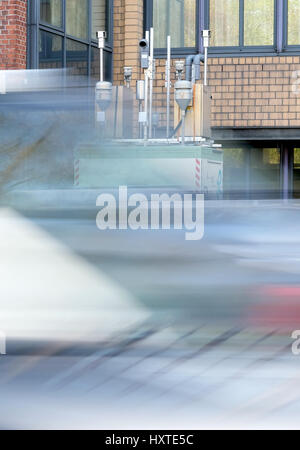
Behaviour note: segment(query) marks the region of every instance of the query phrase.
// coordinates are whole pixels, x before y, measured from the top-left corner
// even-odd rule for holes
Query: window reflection
[[[244,18],[245,22],[244,29],[244,46],[256,46],[273,45],[274,41],[274,0],[244,0]]]
[[[87,39],[88,35],[88,0],[66,0],[66,33],[75,37],[83,39]]]
[[[96,82],[100,80],[100,58],[99,49],[94,47],[92,47],[91,58],[91,78],[95,80]],[[112,66],[111,61],[112,63],[111,54],[108,52],[104,51],[104,76],[105,80],[110,81],[112,78]]]
[[[244,38],[244,46],[270,46],[274,45],[275,4],[274,0],[245,0],[241,3],[240,0],[210,0],[210,26],[212,33],[212,38],[211,45],[214,47],[236,47],[242,44],[241,39]],[[244,19],[244,29],[240,31],[241,21],[241,15]]]
[[[212,33],[211,46],[239,46],[239,0],[210,0],[210,26]]]
[[[67,66],[71,71],[71,75],[79,75],[86,76],[88,73],[88,46],[79,42],[74,41],[70,39],[67,39]]]
[[[294,187],[293,185],[294,193],[294,198],[300,199],[300,150],[299,148],[295,148],[294,151],[294,162],[293,177],[293,181]]]
[[[153,0],[153,25],[155,32],[155,48],[166,48],[167,44],[167,36],[171,35],[172,45],[173,48],[188,47],[195,47],[196,43],[196,0]]]
[[[106,0],[92,0],[92,39],[96,39],[96,35],[97,31],[107,31],[106,24]]]
[[[224,188],[225,196],[228,195],[230,199],[233,196],[252,196],[256,198],[266,194],[273,197],[278,197],[280,192],[280,167],[281,163],[280,150],[277,148],[263,148],[246,145],[243,147],[230,149],[224,147]]]
[[[62,0],[40,0],[40,17],[41,21],[45,22],[53,26],[60,27],[62,27]]]
[[[252,148],[251,151],[250,163],[251,175],[251,192],[259,191],[261,193],[268,192],[268,191],[273,193],[280,192],[280,153],[279,149],[275,148]]]
[[[63,40],[60,36],[44,31],[40,30],[39,39],[39,68],[43,69],[54,68],[61,68],[63,64]]]
[[[300,45],[300,4],[299,0],[288,0],[288,44],[291,45]]]
[[[227,148],[224,148],[224,192],[229,193],[242,193],[246,192],[247,188],[246,183],[246,149],[240,148],[235,148],[231,149]]]

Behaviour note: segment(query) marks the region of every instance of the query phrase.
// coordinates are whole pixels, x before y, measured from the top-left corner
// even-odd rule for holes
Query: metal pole
[[[283,198],[286,202],[289,198],[289,148],[285,146],[283,146],[283,193]]]
[[[143,124],[141,123],[139,123],[139,138],[142,139],[143,135]],[[142,112],[142,101],[139,101],[139,113]]]
[[[205,55],[204,70],[204,86],[207,86],[207,77],[208,61],[208,49],[206,46],[204,50]]]
[[[169,139],[170,135],[170,86],[171,80],[170,80],[171,60],[171,36],[167,36],[167,65],[166,69],[167,93],[167,139]]]
[[[144,133],[144,139],[145,143],[147,142],[148,138],[148,88],[148,80],[149,82],[148,75],[148,69],[146,69],[145,72],[145,100],[144,104],[145,114]],[[149,42],[149,31],[146,31],[145,39]]]
[[[105,31],[98,31],[97,33],[98,43],[98,47],[100,51],[100,58],[99,62],[100,74],[100,81],[103,82],[104,80],[104,49],[105,45],[106,33]]]
[[[150,96],[149,117],[149,135],[151,139],[152,137],[152,116],[153,96],[153,86],[154,66],[154,31],[152,27],[150,30],[150,66],[151,70],[150,81]]]
[[[103,60],[104,60],[103,55],[103,48],[100,48],[100,81],[103,82],[104,80],[104,75]]]
[[[204,86],[207,86],[207,80],[208,62],[208,48],[210,44],[210,40],[211,34],[210,30],[203,30],[202,33],[203,41],[204,53],[205,57],[204,64]]]
[[[182,110],[182,145],[185,145],[185,119],[186,111]]]
[[[145,114],[144,133],[144,140],[147,141],[148,139],[148,75],[146,70],[145,72],[145,105],[144,103]]]

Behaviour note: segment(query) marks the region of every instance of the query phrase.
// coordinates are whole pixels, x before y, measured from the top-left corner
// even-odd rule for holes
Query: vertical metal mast
[[[203,41],[204,53],[205,57],[204,64],[204,86],[207,86],[207,81],[208,63],[208,48],[210,44],[210,38],[211,34],[210,30],[203,30],[202,33]]]
[[[152,137],[152,122],[153,96],[153,88],[154,68],[154,31],[152,27],[150,30],[150,95],[149,116],[149,134],[150,140]]]
[[[107,36],[107,33],[104,31],[98,31],[97,33],[98,43],[98,47],[100,51],[99,70],[100,68],[100,81],[103,82],[104,80],[104,54],[105,40]]]
[[[167,139],[169,139],[170,135],[170,88],[171,82],[170,78],[171,62],[171,36],[167,36],[167,55],[166,70],[166,74],[167,94]]]
[[[148,123],[149,125],[148,119],[149,121],[148,114],[148,107],[149,81],[148,70],[145,70],[145,100],[144,104],[145,114],[144,133],[144,138],[145,144],[148,140]],[[149,42],[149,31],[146,31],[146,41]]]

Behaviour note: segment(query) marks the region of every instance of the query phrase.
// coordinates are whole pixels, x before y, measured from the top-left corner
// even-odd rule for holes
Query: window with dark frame
[[[285,4],[286,10],[285,8],[286,24],[286,47],[295,46],[300,46],[300,0],[286,0]]]
[[[212,34],[211,46],[214,48],[232,47],[232,50],[246,50],[264,48],[275,49],[276,0],[228,0],[225,2],[222,0],[209,0],[209,24]]]
[[[155,40],[156,56],[164,57],[166,53],[166,38],[168,34],[172,37],[173,56],[202,52],[201,30],[209,28],[212,33],[211,46],[209,50],[210,55],[246,53],[273,54],[290,53],[298,54],[300,50],[300,0],[194,0],[193,6],[186,0],[145,0],[145,30],[153,26],[155,30]],[[190,10],[190,15],[186,14],[183,9],[185,2]],[[189,35],[187,39],[184,31],[188,28]]]
[[[155,38],[155,48],[162,48],[166,47],[167,37],[169,35],[171,36],[173,48],[179,48],[188,47],[192,48],[196,46],[196,10],[197,0],[153,0],[153,25],[156,31]]]
[[[73,75],[86,75],[97,80],[99,79],[99,52],[97,46],[96,31],[101,30],[107,31],[108,35],[105,52],[105,77],[109,82],[112,78],[112,22],[113,0],[34,0],[29,3],[29,29],[28,64],[29,68],[69,68]]]

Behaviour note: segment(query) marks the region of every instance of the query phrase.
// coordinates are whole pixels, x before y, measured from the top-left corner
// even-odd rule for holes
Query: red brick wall
[[[27,4],[27,0],[0,0],[0,70],[26,69],[26,34]]]

